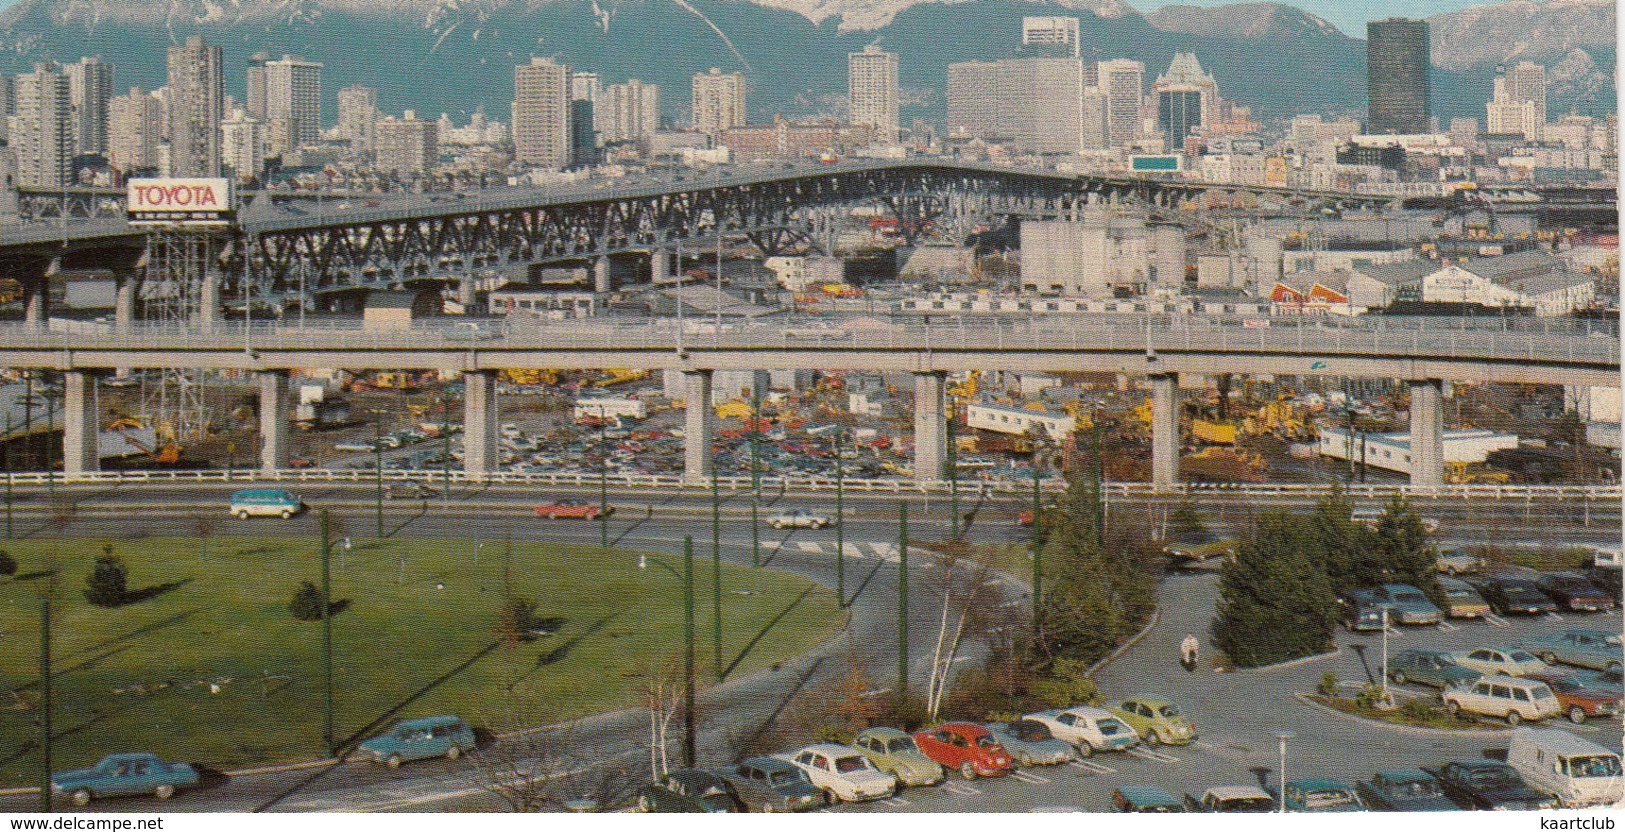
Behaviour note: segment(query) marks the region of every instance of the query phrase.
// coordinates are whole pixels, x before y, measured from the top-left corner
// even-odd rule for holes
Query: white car
[[[794,528],[803,528],[818,529],[829,525],[831,521],[828,516],[811,513],[804,510],[797,509],[778,513],[768,517],[767,522],[773,529]]]
[[[1470,686],[1459,686],[1446,689],[1442,696],[1446,709],[1452,713],[1460,711],[1503,718],[1510,724],[1515,725],[1523,721],[1534,721],[1556,716],[1562,712],[1563,707],[1548,685],[1537,680],[1500,675],[1491,675],[1479,679]]]
[[[1024,715],[1023,719],[1035,721],[1045,725],[1056,738],[1075,745],[1080,757],[1090,757],[1097,751],[1123,751],[1139,743],[1140,739],[1136,731],[1116,716],[1101,708],[1089,706],[1076,706],[1071,708],[1038,712]]]
[[[827,802],[834,804],[842,801],[853,802],[889,798],[897,791],[897,779],[894,775],[878,770],[862,752],[852,747],[830,743],[809,746],[799,751],[777,757],[792,763],[802,770],[813,784],[823,792]]]
[[[1551,666],[1524,650],[1500,647],[1488,647],[1454,652],[1447,654],[1455,663],[1488,676],[1499,674],[1518,677],[1541,674],[1551,670]]]
[[[372,453],[378,451],[378,447],[373,441],[347,441],[334,444],[334,450],[342,452],[358,452]]]

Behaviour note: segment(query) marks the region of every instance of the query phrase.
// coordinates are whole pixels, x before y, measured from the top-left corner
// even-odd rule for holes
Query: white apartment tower
[[[70,103],[73,110],[74,149],[76,154],[104,153],[108,150],[107,133],[110,101],[113,95],[113,65],[96,57],[87,57],[65,67],[69,82]]]
[[[39,187],[57,187],[73,184],[73,129],[68,79],[53,62],[36,63],[34,72],[17,75],[16,82],[15,120],[10,142],[15,154],[18,184]]]
[[[602,108],[595,108],[595,117],[602,115],[602,138],[606,144],[618,142],[639,142],[647,148],[659,126],[659,86],[644,83],[637,79],[630,79],[625,83],[608,86],[601,99]]]
[[[264,66],[265,78],[265,122],[270,123],[282,118],[291,119],[295,126],[294,145],[288,150],[319,143],[321,126],[321,80],[323,64],[285,55],[281,60],[267,61]]]
[[[248,58],[246,80],[246,114],[263,122],[266,116],[265,65],[273,59],[269,53],[259,52]]]
[[[221,123],[223,164],[231,169],[240,181],[256,178],[263,172],[266,150],[266,135],[265,126],[261,121],[250,116],[242,109],[236,109]]]
[[[338,131],[340,138],[349,142],[351,150],[365,155],[374,152],[376,140],[376,127],[379,116],[376,90],[362,85],[353,85],[340,90],[337,95],[338,115]]]
[[[1489,133],[1520,134],[1530,141],[1542,139],[1547,114],[1545,67],[1528,61],[1521,61],[1509,69],[1502,68],[1500,76],[1495,79],[1493,97],[1487,106],[1487,128]]]
[[[1023,47],[1043,47],[1051,51],[1050,56],[1078,58],[1081,54],[1079,20],[1075,17],[1043,16],[1029,16],[1023,18]]]
[[[897,142],[899,127],[899,70],[898,57],[894,54],[882,51],[877,45],[869,44],[861,52],[849,54],[849,84],[850,124],[874,126],[877,140],[889,144]]]
[[[693,77],[692,90],[692,118],[695,129],[715,137],[731,127],[746,125],[746,94],[745,79],[742,73],[736,72],[723,74],[720,68],[713,67],[706,73],[697,74]]]
[[[1125,148],[1132,144],[1141,127],[1141,112],[1144,87],[1144,63],[1123,58],[1099,62],[1097,72],[1098,84],[1107,97],[1107,133],[1109,146],[1113,148]]]
[[[223,101],[223,69],[220,46],[209,46],[201,36],[190,36],[183,45],[170,46],[167,52],[168,78],[166,94],[169,115],[168,132],[170,139],[170,175],[181,177],[221,175],[220,135]]]
[[[512,130],[517,160],[523,163],[547,168],[564,169],[571,161],[570,121],[572,75],[570,69],[547,58],[532,58],[529,64],[515,67],[515,92],[512,117]]]
[[[377,152],[376,168],[401,175],[416,174],[422,175],[432,172],[438,164],[439,142],[437,125],[433,122],[417,119],[414,111],[408,109],[401,120],[389,116],[378,122],[376,130]]]
[[[139,88],[132,88],[128,95],[114,97],[109,103],[108,150],[110,164],[120,172],[160,167],[159,151],[163,134],[163,101]]]

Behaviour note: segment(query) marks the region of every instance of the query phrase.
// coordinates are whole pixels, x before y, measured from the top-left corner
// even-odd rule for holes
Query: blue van
[[[230,513],[240,519],[246,519],[251,516],[273,516],[286,519],[301,511],[305,507],[300,498],[289,491],[281,489],[249,489],[236,492],[230,497]]]
[[[362,742],[358,747],[358,753],[397,769],[403,762],[441,756],[456,760],[463,752],[475,750],[476,738],[471,727],[460,717],[448,715],[401,721],[384,733]]]

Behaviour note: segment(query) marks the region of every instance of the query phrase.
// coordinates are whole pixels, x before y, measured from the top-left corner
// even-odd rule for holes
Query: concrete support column
[[[464,472],[471,476],[485,476],[498,468],[498,414],[496,394],[496,370],[465,371],[462,375],[464,386],[463,464]]]
[[[1438,486],[1442,484],[1444,471],[1442,382],[1436,378],[1409,381],[1410,405],[1410,444],[1411,468],[1410,483],[1415,486]]]
[[[46,327],[49,317],[49,285],[52,278],[61,268],[61,257],[52,257],[40,274],[32,279],[25,278],[20,281],[24,297],[25,322],[31,326]]]
[[[610,267],[610,261],[607,255],[600,255],[593,260],[592,270],[594,291],[598,293],[607,293],[613,290],[613,286]]]
[[[1179,482],[1179,461],[1180,441],[1177,410],[1178,378],[1176,373],[1155,374],[1149,377],[1152,394],[1152,482],[1155,490],[1169,490]]]
[[[945,373],[938,371],[915,373],[914,416],[914,479],[918,484],[943,480],[943,465],[947,455],[946,438]]]
[[[474,307],[477,303],[476,286],[471,264],[459,278],[457,289],[457,301],[463,308],[463,315],[474,314]]]
[[[664,248],[656,248],[650,252],[650,281],[652,285],[658,285],[670,279],[671,268],[669,251]]]
[[[287,467],[289,458],[289,420],[288,403],[289,375],[287,370],[271,370],[258,373],[260,431],[262,439],[260,452],[261,469],[269,474]]]
[[[714,411],[711,403],[713,374],[711,370],[685,370],[683,374],[685,397],[685,451],[684,482],[691,484],[703,483],[711,477],[714,463],[712,454],[714,425]]]
[[[127,331],[133,325],[136,316],[138,292],[141,280],[139,271],[134,269],[128,270],[119,269],[113,272],[115,284],[115,328],[120,331]]]
[[[221,294],[224,277],[222,269],[212,259],[202,277],[196,323],[199,329],[211,330],[216,327],[220,319]]]
[[[64,474],[69,477],[99,470],[99,458],[96,395],[96,374],[83,370],[64,371],[63,454]]]

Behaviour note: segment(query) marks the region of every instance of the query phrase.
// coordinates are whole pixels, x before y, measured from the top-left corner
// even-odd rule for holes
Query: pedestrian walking
[[[1182,663],[1188,672],[1194,670],[1198,662],[1199,642],[1194,633],[1188,633],[1181,644]]]

